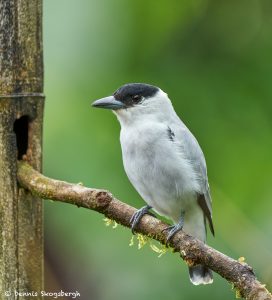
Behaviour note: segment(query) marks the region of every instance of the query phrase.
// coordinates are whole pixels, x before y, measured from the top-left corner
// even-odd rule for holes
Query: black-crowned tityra
[[[214,234],[212,219],[211,199],[204,155],[196,139],[177,115],[167,94],[157,87],[141,83],[130,83],[122,86],[110,96],[95,101],[91,106],[100,108],[111,109],[116,115],[121,125],[120,138],[124,168],[129,179],[135,188],[147,204],[136,212],[131,220],[131,226],[133,231],[143,215],[149,212],[151,208],[159,214],[171,219],[175,225],[169,227],[168,242],[178,230],[182,230],[204,242],[206,241],[206,220],[208,221],[211,232]],[[212,283],[213,279],[211,270],[202,265],[189,267],[190,280],[195,285]]]

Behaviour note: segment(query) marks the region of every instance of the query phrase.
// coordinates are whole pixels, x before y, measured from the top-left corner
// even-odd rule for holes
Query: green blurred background
[[[144,203],[129,182],[123,170],[119,140],[119,125],[114,115],[108,111],[92,109],[90,103],[97,98],[109,95],[122,84],[130,82],[144,82],[160,86],[169,95],[177,112],[197,138],[205,153],[213,199],[213,210],[216,238],[209,236],[208,243],[217,249],[237,259],[242,256],[253,266],[259,279],[272,287],[272,200],[272,162],[271,158],[272,140],[272,2],[268,0],[182,0],[154,1],[96,0],[44,0],[44,13],[45,93],[47,97],[45,112],[44,139],[44,171],[46,175],[71,182],[83,182],[86,186],[109,189],[116,197],[139,208]],[[189,283],[186,265],[175,255],[168,253],[160,258],[146,246],[142,251],[128,245],[131,237],[130,231],[119,226],[114,230],[105,226],[102,215],[69,205],[46,201],[45,209],[46,289],[53,290],[79,291],[82,299],[108,300],[133,299],[236,299],[230,284],[215,274],[214,285],[195,287]]]

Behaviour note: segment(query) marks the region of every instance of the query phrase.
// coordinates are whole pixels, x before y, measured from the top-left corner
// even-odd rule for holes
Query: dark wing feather
[[[205,217],[208,219],[209,225],[210,230],[214,237],[215,234],[214,229],[212,218],[210,210],[207,205],[204,194],[198,194],[197,200],[198,204],[201,208],[203,212]]]

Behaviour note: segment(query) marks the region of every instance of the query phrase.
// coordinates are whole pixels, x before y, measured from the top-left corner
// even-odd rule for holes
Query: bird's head
[[[110,96],[103,98],[99,99],[92,103],[92,106],[99,108],[110,109],[116,114],[118,118],[121,123],[128,122],[135,120],[142,119],[147,116],[149,117],[158,117],[165,113],[167,109],[172,109],[171,103],[166,93],[165,93],[159,88],[155,86],[147,84],[141,83],[130,83],[122,86],[118,89]]]

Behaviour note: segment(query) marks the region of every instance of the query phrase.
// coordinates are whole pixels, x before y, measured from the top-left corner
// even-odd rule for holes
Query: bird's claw
[[[156,217],[156,216],[148,210],[152,208],[152,207],[148,205],[141,208],[134,213],[129,222],[131,226],[132,233],[135,234],[135,229],[138,224],[143,216],[146,214],[148,214],[154,217]]]
[[[173,225],[170,226],[162,230],[162,232],[167,231],[169,231],[168,236],[167,234],[166,244],[170,244],[169,243],[175,234],[179,231],[183,229],[184,221],[184,213],[182,213],[180,220],[177,224]]]
[[[178,223],[177,225],[173,225],[166,228],[162,230],[162,232],[167,231],[169,231],[168,236],[167,234],[166,244],[170,244],[169,243],[173,237],[178,231],[182,230],[182,227],[178,226]]]

